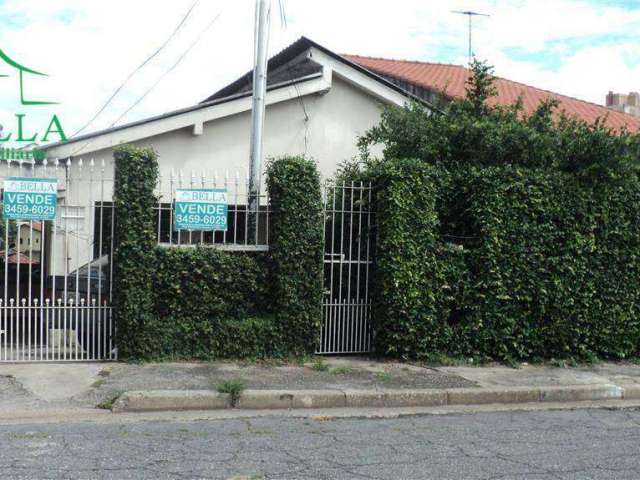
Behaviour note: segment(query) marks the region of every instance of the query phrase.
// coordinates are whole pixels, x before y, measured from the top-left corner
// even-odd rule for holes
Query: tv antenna
[[[463,15],[466,15],[468,18],[468,61],[470,66],[472,59],[473,55],[472,48],[472,18],[476,16],[490,17],[490,15],[476,12],[472,11],[452,11],[452,13]]]

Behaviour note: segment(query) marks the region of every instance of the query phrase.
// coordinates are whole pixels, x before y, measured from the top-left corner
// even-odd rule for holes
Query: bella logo
[[[47,142],[53,137],[60,141],[66,141],[66,136],[57,115],[53,114],[50,120],[43,136],[39,139],[39,134],[35,132],[29,135],[26,128],[26,113],[15,113],[16,124],[16,129],[5,134],[4,127],[0,126],[0,143],[12,141],[23,143],[30,143],[38,141]],[[19,80],[19,92],[20,104],[24,106],[41,106],[58,104],[57,102],[34,100],[28,99],[25,93],[25,76],[27,79],[30,75],[41,76],[48,76],[45,74],[26,67],[15,61],[11,58],[0,48],[0,67],[2,62],[13,69],[18,74]],[[11,76],[4,73],[0,69],[0,78],[6,78]]]

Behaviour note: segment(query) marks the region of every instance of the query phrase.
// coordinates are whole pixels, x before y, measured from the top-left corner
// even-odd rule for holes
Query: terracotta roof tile
[[[465,94],[465,83],[469,76],[469,70],[463,66],[412,61],[387,59],[354,55],[344,55],[345,58],[377,74],[396,78],[423,88],[440,91],[450,98],[463,98]],[[640,118],[610,109],[604,106],[570,97],[502,78],[496,77],[497,96],[492,100],[494,104],[512,104],[522,95],[523,105],[526,112],[530,113],[534,111],[541,101],[550,97],[557,99],[560,103],[560,109],[564,110],[566,114],[593,123],[599,118],[605,118],[608,126],[615,129],[620,129],[626,126],[630,131],[640,132]]]

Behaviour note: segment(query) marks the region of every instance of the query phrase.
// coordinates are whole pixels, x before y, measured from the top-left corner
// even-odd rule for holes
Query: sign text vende
[[[4,180],[3,203],[3,214],[5,219],[22,220],[53,220],[56,214],[57,196],[57,180],[53,179],[22,177],[9,177]]]

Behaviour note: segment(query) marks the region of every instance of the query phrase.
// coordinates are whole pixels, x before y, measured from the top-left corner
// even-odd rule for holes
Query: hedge
[[[380,353],[423,359],[445,354],[512,360],[559,357],[590,358],[597,356],[623,359],[640,353],[640,185],[636,177],[628,177],[624,182],[592,184],[564,172],[510,167],[467,168],[454,171],[416,161],[386,161],[378,170],[379,246],[376,270],[378,307],[375,311],[376,344]]]
[[[115,212],[114,311],[118,334],[117,342],[120,358],[141,360],[180,359],[249,358],[296,355],[314,352],[321,315],[322,285],[322,213],[319,177],[315,163],[301,158],[285,158],[270,163],[267,180],[271,190],[270,253],[225,252],[207,247],[160,247],[156,245],[153,210],[156,202],[153,192],[157,182],[158,168],[156,157],[152,149],[124,146],[116,150]]]
[[[509,359],[563,357],[589,357],[624,358],[638,354],[640,343],[640,186],[636,178],[630,177],[625,182],[609,184],[587,184],[574,176],[563,173],[503,167],[477,170],[466,176],[474,191],[468,214],[477,228],[478,243],[470,245],[467,263],[473,282],[468,288],[464,331],[471,353]]]
[[[156,154],[151,148],[144,148],[128,145],[117,147],[114,153],[115,162],[114,201],[115,224],[114,229],[114,256],[113,260],[114,274],[113,284],[114,300],[113,307],[117,330],[117,343],[119,355],[124,358],[131,357],[146,358],[153,357],[159,348],[157,333],[161,328],[152,312],[152,292],[150,288],[154,272],[153,262],[155,245],[153,211],[156,201],[153,192],[157,181],[158,169]]]
[[[270,162],[267,168],[267,183],[271,199],[270,251],[271,255],[273,289],[271,298],[273,310],[277,313],[278,325],[291,354],[306,354],[314,352],[318,341],[321,321],[323,252],[323,232],[322,203],[320,179],[316,164],[311,160],[300,157],[286,157]]]
[[[428,356],[432,353],[445,351],[453,340],[453,330],[444,319],[448,318],[456,291],[454,284],[459,273],[454,258],[459,257],[455,250],[447,247],[439,238],[439,217],[437,205],[447,179],[447,172],[414,159],[392,162],[385,162],[374,173],[376,189],[376,207],[378,222],[378,238],[375,274],[374,330],[376,351],[387,355],[405,357]]]
[[[154,311],[163,329],[156,334],[161,338],[160,348],[156,355],[163,358],[204,359],[227,358],[255,358],[280,355],[287,352],[282,346],[273,316],[269,311],[266,300],[268,289],[266,256],[240,252],[232,253],[204,247],[190,248],[170,248],[156,247],[154,263],[155,272],[152,284]]]

